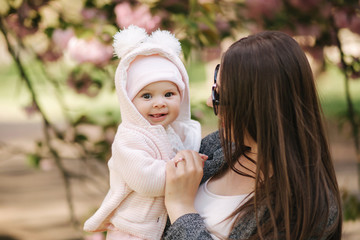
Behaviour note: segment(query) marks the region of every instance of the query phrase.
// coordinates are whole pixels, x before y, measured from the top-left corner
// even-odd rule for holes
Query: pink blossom
[[[315,61],[319,62],[323,62],[324,60],[324,51],[323,47],[319,47],[318,46],[314,47],[306,47],[303,49],[307,52],[313,57]]]
[[[49,159],[42,159],[39,164],[41,169],[44,171],[49,171],[53,169],[54,169],[55,165],[54,162]]]
[[[62,29],[55,29],[52,35],[52,41],[54,42],[55,46],[58,46],[61,50],[66,49],[70,39],[75,36],[74,31],[73,29],[69,28],[64,30]]]
[[[116,6],[114,10],[116,15],[116,20],[117,24],[120,28],[124,28],[130,26],[131,24],[136,25],[145,29],[147,30],[145,31],[151,32],[155,30],[159,27],[161,21],[161,17],[157,15],[158,16],[152,16],[151,14],[148,6],[144,4],[140,5],[133,9],[132,9],[131,5],[127,2],[124,2],[117,5]]]
[[[74,72],[68,76],[67,82],[68,86],[73,89],[78,93],[87,95],[89,97],[96,97],[99,92],[99,85],[93,81],[89,74],[84,73],[80,74]]]
[[[297,25],[296,30],[298,35],[308,36],[312,36],[317,38],[320,37],[321,33],[321,27],[318,25],[314,24],[312,25]]]
[[[79,63],[89,62],[98,65],[102,65],[108,62],[112,58],[113,54],[113,50],[111,46],[105,45],[98,40],[94,38],[89,40],[81,39],[74,37],[72,37],[69,42],[67,48],[70,56]]]
[[[23,19],[20,18],[18,14],[10,14],[10,15],[6,17],[6,21],[9,28],[13,30],[19,38],[22,38],[28,35],[30,35],[36,33],[38,29],[36,28],[38,27],[29,26],[25,26],[24,23]]]
[[[350,22],[349,29],[353,32],[359,34],[360,34],[360,17],[355,14],[351,17]]]
[[[335,24],[338,28],[346,28],[349,24],[348,14],[345,10],[341,9],[337,9],[336,11],[335,9],[333,16],[334,16],[334,20]]]
[[[228,32],[230,29],[231,28],[229,23],[228,21],[224,19],[219,15],[216,19],[215,24],[216,27],[219,32]]]
[[[323,18],[329,18],[331,14],[332,8],[332,7],[331,3],[325,3],[323,4],[322,5],[320,10],[319,8],[320,13]]]
[[[271,18],[282,8],[282,1],[280,0],[246,0],[246,4],[248,7],[248,13],[250,18],[257,19],[261,18],[264,16]]]
[[[51,45],[49,45],[48,49],[44,52],[40,54],[39,53],[39,57],[43,60],[41,61],[49,62],[53,62],[57,61],[61,56],[62,58],[62,52],[57,49],[59,48],[55,48]]]
[[[92,83],[90,76],[89,76],[86,74],[84,74],[84,75],[79,78],[78,78],[74,75],[70,75],[67,81],[68,86],[76,90],[77,93],[81,93],[86,94],[87,91],[90,87]]]
[[[96,10],[98,9],[90,8],[86,8],[82,10],[81,13],[85,21],[86,20],[90,20],[96,17],[98,11]]]
[[[87,21],[95,20],[96,21],[102,20],[106,20],[106,16],[104,12],[98,9],[94,8],[86,8],[81,11],[81,15],[82,14],[84,20]]]
[[[116,21],[119,27],[127,27],[132,24],[133,19],[132,14],[133,16],[133,12],[129,3],[127,2],[123,2],[123,3],[116,5],[115,9],[114,9],[116,16]]]
[[[200,22],[197,24],[199,30],[202,31],[206,31],[210,29],[210,28],[207,24]]]
[[[89,75],[87,74],[82,74],[81,76],[77,76],[75,75],[77,74],[74,73],[70,74],[67,80],[67,83],[69,87],[73,89],[78,93],[82,94],[86,94],[92,83],[92,81]]]
[[[215,1],[213,0],[198,0],[199,5],[200,4],[205,4],[212,3]]]
[[[32,103],[27,106],[26,106],[23,108],[25,111],[28,117],[32,117],[34,114],[39,112],[39,109],[36,103],[34,102],[32,102]]]

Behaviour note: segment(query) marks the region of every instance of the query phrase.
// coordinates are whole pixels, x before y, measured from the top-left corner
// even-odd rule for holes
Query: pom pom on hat
[[[114,35],[114,39],[113,46],[115,55],[119,58],[122,58],[126,55],[138,47],[143,46],[143,44],[149,43],[164,47],[170,49],[174,52],[176,56],[179,56],[181,52],[181,45],[177,38],[170,32],[166,30],[157,30],[149,36],[145,29],[139,27],[134,25],[130,25],[129,27],[119,31]]]
[[[114,39],[113,46],[115,54],[118,58],[121,58],[147,40],[149,36],[148,35],[145,30],[145,29],[132,25],[127,28],[128,29],[121,30],[114,35]]]
[[[156,30],[156,31],[152,33],[148,41],[154,43],[158,44],[162,46],[165,46],[173,50],[177,56],[179,56],[181,52],[181,45],[177,38],[170,32],[165,30]]]
[[[179,70],[175,64],[166,58],[162,57],[158,55],[152,55],[150,56],[138,56],[130,65],[128,69],[126,90],[129,98],[131,100],[136,96],[139,91],[149,84],[160,81],[169,81],[177,85],[182,99],[184,93],[185,85]]]

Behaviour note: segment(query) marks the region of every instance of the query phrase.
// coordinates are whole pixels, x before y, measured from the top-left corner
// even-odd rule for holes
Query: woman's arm
[[[164,235],[164,239],[212,239],[210,234],[206,228],[204,223],[194,206],[194,202],[198,188],[200,182],[203,174],[203,160],[197,152],[188,150],[184,151],[181,151],[175,156],[174,161],[167,162],[166,169],[165,203],[172,226],[169,227]],[[184,160],[177,161],[182,158]]]
[[[201,142],[201,146],[199,152],[208,156],[208,160],[205,163],[203,177],[201,183],[205,182],[208,179],[216,174],[224,163],[224,157],[220,139],[219,130],[208,135],[204,138],[203,138]]]
[[[208,230],[207,230],[204,222],[200,215],[196,213],[189,213],[191,214],[186,214],[177,219],[167,230],[164,235],[164,240],[177,240],[182,239],[187,240],[196,239],[207,240],[211,240],[213,239],[210,234]]]
[[[170,187],[174,187],[174,191],[178,194],[178,199],[181,199],[189,193],[184,193],[178,189],[177,185],[182,180],[175,180],[170,183],[168,179],[172,173],[168,170],[169,168],[173,170],[175,169],[167,165],[167,173],[165,196],[165,202],[168,203],[167,206],[172,225],[167,228],[164,234],[164,239],[202,239],[206,240],[212,238],[209,231],[207,229],[203,220],[193,207],[194,201],[199,184],[200,183],[190,180],[192,192],[193,198],[190,202],[190,208],[181,210],[181,203],[174,204],[175,206],[180,204],[176,213],[172,213],[172,208],[176,208],[170,206],[167,191]],[[223,153],[220,140],[219,132],[217,131],[210,134],[202,140],[200,150],[199,152],[208,156],[208,158],[205,162],[202,172],[203,177],[201,182],[205,181],[216,173],[221,167],[223,163]],[[184,176],[184,179],[189,179],[189,176]],[[185,187],[188,191],[191,187]],[[181,168],[183,163],[179,163]],[[187,162],[186,158],[185,164]]]

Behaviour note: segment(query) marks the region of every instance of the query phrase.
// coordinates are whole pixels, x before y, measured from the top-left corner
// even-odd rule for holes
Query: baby
[[[179,57],[181,50],[179,41],[167,31],[155,31],[149,36],[144,29],[132,26],[121,31],[114,36],[114,49],[120,60],[115,77],[115,83],[120,106],[122,121],[118,128],[112,147],[112,156],[108,163],[110,175],[110,189],[102,204],[92,217],[85,222],[84,231],[107,231],[107,240],[116,239],[160,239],[166,223],[167,215],[164,203],[165,175],[166,161],[173,159],[177,151],[187,149],[198,151],[200,146],[201,136],[200,124],[191,119],[189,96],[188,76],[185,68]]]

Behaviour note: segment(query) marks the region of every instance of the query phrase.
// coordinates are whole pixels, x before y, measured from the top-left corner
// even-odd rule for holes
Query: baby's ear
[[[179,56],[181,52],[181,45],[177,38],[170,32],[166,30],[156,30],[156,31],[152,33],[148,40],[150,42],[161,46],[165,46],[173,50],[177,56]]]
[[[113,46],[115,55],[119,58],[121,58],[147,40],[148,36],[149,37],[145,30],[145,29],[132,25],[131,25],[126,29],[121,30],[114,35],[114,39]]]

